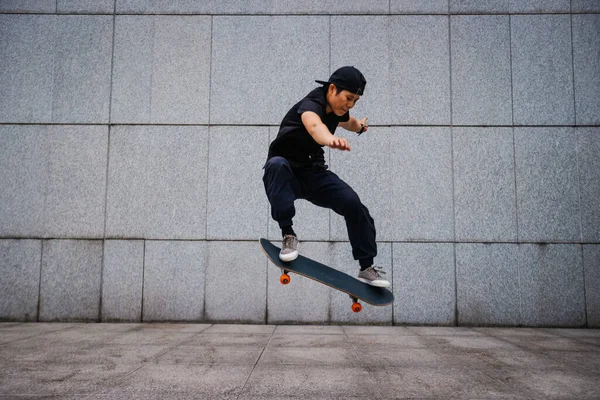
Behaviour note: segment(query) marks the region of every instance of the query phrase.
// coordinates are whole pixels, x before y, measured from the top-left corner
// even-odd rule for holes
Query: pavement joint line
[[[215,324],[211,324],[206,327],[200,331],[195,333],[189,338],[169,347],[162,352],[152,357],[149,357],[146,362],[139,367],[126,373],[122,376],[114,380],[106,380],[113,384],[117,384],[121,382],[130,376],[141,370],[152,362],[158,359],[164,355],[178,347],[186,344],[190,342],[205,331]],[[85,397],[85,399],[91,398],[94,396],[100,396],[107,388],[103,388],[95,392],[90,393],[88,397]]]
[[[21,341],[23,341],[35,338],[45,334],[52,333],[69,330],[70,329],[74,327],[75,326],[71,324],[68,326],[55,329],[53,329],[46,331],[42,331],[27,337],[22,337],[11,341],[0,343],[0,347],[11,344]],[[30,322],[31,324],[35,324],[39,322]],[[29,323],[22,323],[22,325],[27,324]]]
[[[271,341],[276,330],[276,328],[271,331],[271,332],[268,340],[261,352],[247,378],[240,390],[238,395],[235,400],[237,400],[241,397],[244,392],[244,390],[252,375],[255,369],[263,355],[266,349]]]

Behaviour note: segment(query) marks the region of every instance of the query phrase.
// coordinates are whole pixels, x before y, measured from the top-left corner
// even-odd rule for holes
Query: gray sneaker
[[[386,288],[390,286],[390,282],[379,274],[385,274],[381,267],[372,266],[359,272],[358,279],[363,282],[373,286],[379,287]]]
[[[282,247],[279,256],[280,259],[285,262],[289,262],[295,260],[298,256],[298,252],[297,250],[299,241],[296,236],[292,235],[285,235],[282,242]]]

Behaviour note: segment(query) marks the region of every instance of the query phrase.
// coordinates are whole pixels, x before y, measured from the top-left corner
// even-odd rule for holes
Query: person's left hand
[[[361,123],[364,127],[364,129],[362,133],[367,132],[368,128],[368,124],[367,123],[368,117],[366,117],[360,120],[357,120],[360,125]]]

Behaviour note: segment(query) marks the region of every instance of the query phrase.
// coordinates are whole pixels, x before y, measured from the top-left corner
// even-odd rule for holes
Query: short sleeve
[[[303,100],[299,106],[298,111],[298,115],[302,115],[303,113],[307,111],[311,111],[315,113],[320,116],[323,114],[323,106],[315,100],[307,98]]]

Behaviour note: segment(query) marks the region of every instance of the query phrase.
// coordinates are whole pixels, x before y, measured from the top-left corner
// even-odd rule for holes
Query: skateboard
[[[292,272],[311,279],[348,294],[352,300],[352,312],[361,312],[362,306],[357,300],[361,300],[369,304],[376,306],[384,306],[392,304],[394,300],[394,295],[387,289],[372,286],[342,272],[301,255],[291,262],[284,262],[279,259],[280,248],[274,245],[262,237],[259,241],[262,250],[272,263],[281,269],[280,283],[284,285],[290,284],[291,279],[288,272]]]

